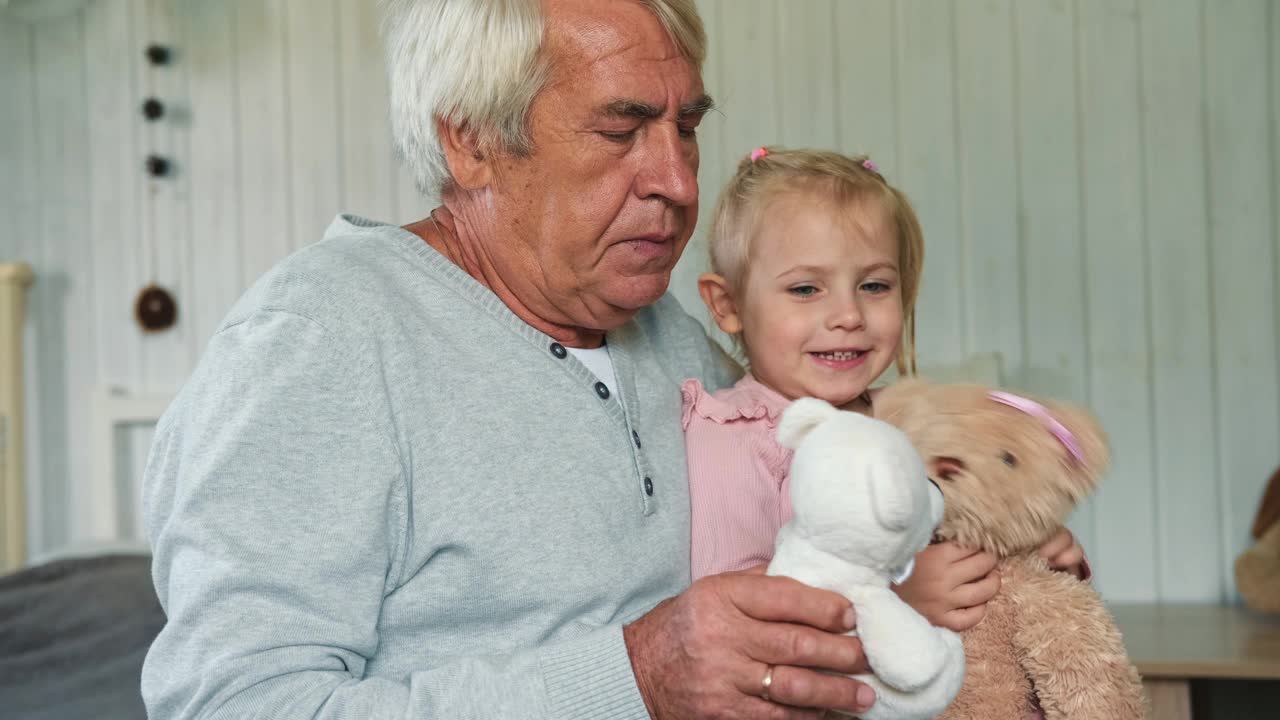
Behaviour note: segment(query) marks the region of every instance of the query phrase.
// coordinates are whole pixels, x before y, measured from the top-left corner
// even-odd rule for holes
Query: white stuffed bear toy
[[[809,585],[843,594],[854,604],[858,635],[873,674],[854,676],[876,690],[876,704],[861,717],[865,720],[923,720],[941,713],[956,696],[964,679],[964,649],[959,635],[933,625],[891,591],[890,584],[908,575],[915,554],[927,546],[943,514],[943,496],[928,478],[924,463],[905,434],[885,422],[851,412],[840,411],[822,400],[807,398],[792,403],[783,414],[777,431],[780,444],[795,450],[790,470],[790,494],[795,516],[778,534],[774,557],[766,572],[791,577]]]

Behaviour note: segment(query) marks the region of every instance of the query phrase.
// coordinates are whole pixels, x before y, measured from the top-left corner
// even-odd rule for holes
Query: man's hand
[[[998,561],[994,554],[966,549],[950,542],[932,544],[917,555],[913,573],[903,584],[892,587],[898,595],[934,625],[960,632],[977,625],[985,615],[986,605],[997,593],[1001,584],[1000,576],[995,570]]]
[[[1063,526],[1048,540],[1038,550],[1040,557],[1044,558],[1052,569],[1069,573],[1084,581],[1089,580],[1092,574],[1087,562],[1083,548],[1076,540],[1071,532]]]
[[[854,614],[849,602],[838,594],[812,588],[790,579],[747,572],[702,578],[680,596],[669,599],[623,629],[636,680],[652,719],[661,720],[713,717],[789,719],[823,718],[825,708],[858,714],[874,703],[874,690],[844,675],[869,672],[859,640],[842,634],[854,628]],[[770,666],[774,666],[768,700],[764,700],[762,682]]]

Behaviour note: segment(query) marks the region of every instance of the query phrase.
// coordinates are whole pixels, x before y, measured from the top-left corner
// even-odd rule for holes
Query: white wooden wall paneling
[[[225,2],[187,4],[180,18],[183,43],[181,63],[175,68],[186,76],[192,112],[189,123],[190,168],[185,169],[191,191],[190,218],[191,287],[186,304],[188,324],[197,360],[226,313],[242,291],[241,260],[243,241],[238,228],[242,208],[236,180],[241,176],[236,81],[234,4]]]
[[[974,350],[999,352],[1005,368],[1020,370],[1024,364],[1022,277],[1017,198],[1018,172],[1015,137],[1012,18],[1009,0],[986,3],[957,3],[956,8],[956,59],[959,180],[953,191],[960,204],[960,230],[965,248],[966,334]],[[926,236],[926,255],[931,252],[930,236]]]
[[[92,249],[84,232],[89,220],[89,183],[82,160],[89,155],[86,121],[85,51],[82,15],[66,21],[35,27],[34,65],[36,77],[37,171],[33,176],[42,204],[31,253],[37,280],[30,295],[33,316],[37,318],[35,349],[38,380],[32,391],[43,410],[33,433],[38,437],[43,500],[41,524],[45,537],[64,537],[84,510],[85,496],[73,493],[75,478],[85,476],[86,456],[67,452],[66,437],[84,437],[87,428],[82,407],[97,365],[90,321],[93,305]]]
[[[229,0],[233,5],[235,20],[235,54],[234,59],[239,118],[238,183],[241,212],[238,230],[241,259],[241,286],[249,286],[291,250],[293,218],[290,160],[290,137],[288,131],[290,112],[284,68],[288,41],[285,31],[284,0]]]
[[[339,61],[341,57],[335,0],[285,0],[287,47],[286,60],[289,106],[287,138],[290,146],[293,195],[293,249],[319,241],[341,203],[347,181],[342,165],[340,87]]]
[[[398,161],[393,151],[388,120],[388,95],[376,14],[369,12],[360,3],[340,2],[338,10],[339,45],[341,49],[340,84],[342,91],[340,106],[342,135],[342,163],[346,176],[354,180],[346,184],[344,210],[367,217],[388,221],[401,221],[398,205]],[[338,211],[331,208],[330,217]]]
[[[90,222],[86,230],[95,256],[94,274],[97,282],[93,316],[99,357],[97,375],[104,383],[137,386],[143,378],[141,347],[136,341],[130,301],[144,282],[147,260],[140,221],[144,180],[144,153],[139,150],[141,135],[140,94],[135,91],[131,60],[139,45],[135,42],[134,11],[139,9],[131,2],[96,2],[85,7],[86,46],[86,85],[88,96],[90,207]]]
[[[724,180],[731,176],[737,165],[754,148],[765,145],[782,144],[781,106],[777,101],[780,95],[780,55],[775,17],[775,4],[769,0],[728,0],[722,7],[723,33],[719,40],[724,46],[716,55],[722,63],[721,87],[712,89],[718,99],[727,122],[722,143],[724,154],[721,159],[721,181],[710,194],[714,196]]]
[[[835,63],[834,40],[834,8],[832,0],[809,0],[804,3],[774,3],[780,57],[786,60],[779,64],[779,95],[777,100],[782,113],[781,143],[791,147],[835,148],[838,144],[836,94],[836,76],[839,66]]]
[[[70,425],[91,432],[90,396],[98,385],[139,386],[148,375],[132,312],[132,302],[139,288],[156,277],[152,269],[160,252],[181,252],[172,242],[181,238],[166,237],[156,252],[150,252],[141,213],[145,206],[142,195],[146,187],[144,163],[146,136],[140,111],[139,78],[134,74],[135,56],[141,57],[140,26],[151,14],[151,9],[134,2],[90,3],[84,11],[85,83],[88,102],[88,162],[90,222],[84,229],[84,247],[92,249],[92,264],[81,258],[79,262],[93,276],[92,323],[76,330],[96,346],[96,372],[78,380],[87,395],[75,394],[65,415]],[[69,476],[64,501],[70,511],[60,542],[89,537],[114,538],[120,512],[131,507],[115,488],[92,483],[92,467],[85,463],[86,474]],[[160,122],[171,122],[176,108],[172,98],[156,94],[166,105],[169,117]],[[73,239],[50,236],[44,242],[75,247]],[[74,441],[87,451],[87,436],[77,436],[79,440],[61,439],[67,446]],[[171,357],[170,365],[183,362]],[[173,222],[188,227],[180,218]]]
[[[1267,0],[1244,0],[1230,3],[1208,3],[1204,13],[1207,161],[1213,357],[1218,463],[1215,474],[1221,495],[1219,527],[1224,555],[1218,560],[1224,586],[1231,587],[1233,558],[1253,544],[1249,531],[1266,479],[1277,465],[1277,445],[1259,446],[1258,438],[1280,439],[1277,376],[1274,251],[1271,199],[1270,122],[1267,93],[1268,67]]]
[[[922,364],[935,365],[961,361],[968,355],[963,283],[960,271],[964,259],[956,185],[958,179],[954,71],[953,5],[940,6],[927,0],[904,0],[896,4],[896,59],[898,90],[898,167],[881,167],[888,180],[907,189],[921,221],[926,243],[925,262],[917,319],[918,354]]]
[[[1096,494],[1092,552],[1099,587],[1112,599],[1134,601],[1149,599],[1156,585],[1157,549],[1154,543],[1133,540],[1155,537],[1155,499],[1151,421],[1151,361],[1142,172],[1141,105],[1134,89],[1139,87],[1138,28],[1137,9],[1133,0],[1083,0],[1078,4],[1077,53],[1081,131],[1080,157],[1086,286],[1082,297],[1086,307],[1089,380],[1086,398],[1107,429],[1113,449],[1112,468]]]
[[[901,166],[898,153],[898,120],[897,109],[895,39],[896,20],[893,0],[840,0],[835,3],[835,13],[832,31],[835,36],[835,86],[838,141],[838,148],[851,155],[867,154],[887,172],[893,173]]]
[[[1208,223],[1206,207],[1203,70],[1200,5],[1197,0],[1144,0],[1140,3],[1144,117],[1144,162],[1146,191],[1148,258],[1151,277],[1151,326],[1153,342],[1154,429],[1157,437],[1156,491],[1159,596],[1189,601],[1215,601],[1221,599],[1221,538],[1217,533],[1191,530],[1213,526],[1219,519],[1220,492],[1214,480],[1217,468],[1215,439],[1209,279],[1206,272]]]

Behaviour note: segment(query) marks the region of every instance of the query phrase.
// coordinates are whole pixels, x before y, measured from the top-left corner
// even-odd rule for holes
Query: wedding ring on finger
[[[771,701],[770,691],[773,681],[774,665],[767,665],[765,673],[761,681],[762,691],[761,698],[766,701]]]

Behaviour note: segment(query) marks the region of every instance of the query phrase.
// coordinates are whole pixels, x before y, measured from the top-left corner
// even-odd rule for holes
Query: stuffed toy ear
[[[875,417],[895,425],[901,426],[903,418],[917,405],[917,401],[925,396],[932,385],[926,381],[912,378],[900,380],[882,389],[875,394],[873,400],[874,413]]]
[[[1087,410],[1064,403],[1051,403],[1047,406],[1053,416],[1073,434],[1083,453],[1085,469],[1095,478],[1101,476],[1110,463],[1110,455],[1106,435],[1098,419]]]
[[[906,484],[894,476],[890,468],[883,463],[870,462],[863,468],[867,475],[866,480],[871,495],[872,507],[876,519],[884,528],[896,532],[900,532],[909,528],[914,515],[911,493]]]
[[[1260,539],[1273,524],[1280,520],[1280,469],[1270,479],[1252,529],[1254,539]]]
[[[814,398],[803,398],[793,402],[784,412],[777,430],[778,441],[785,447],[795,450],[807,434],[816,427],[839,412],[835,407],[822,400]]]

